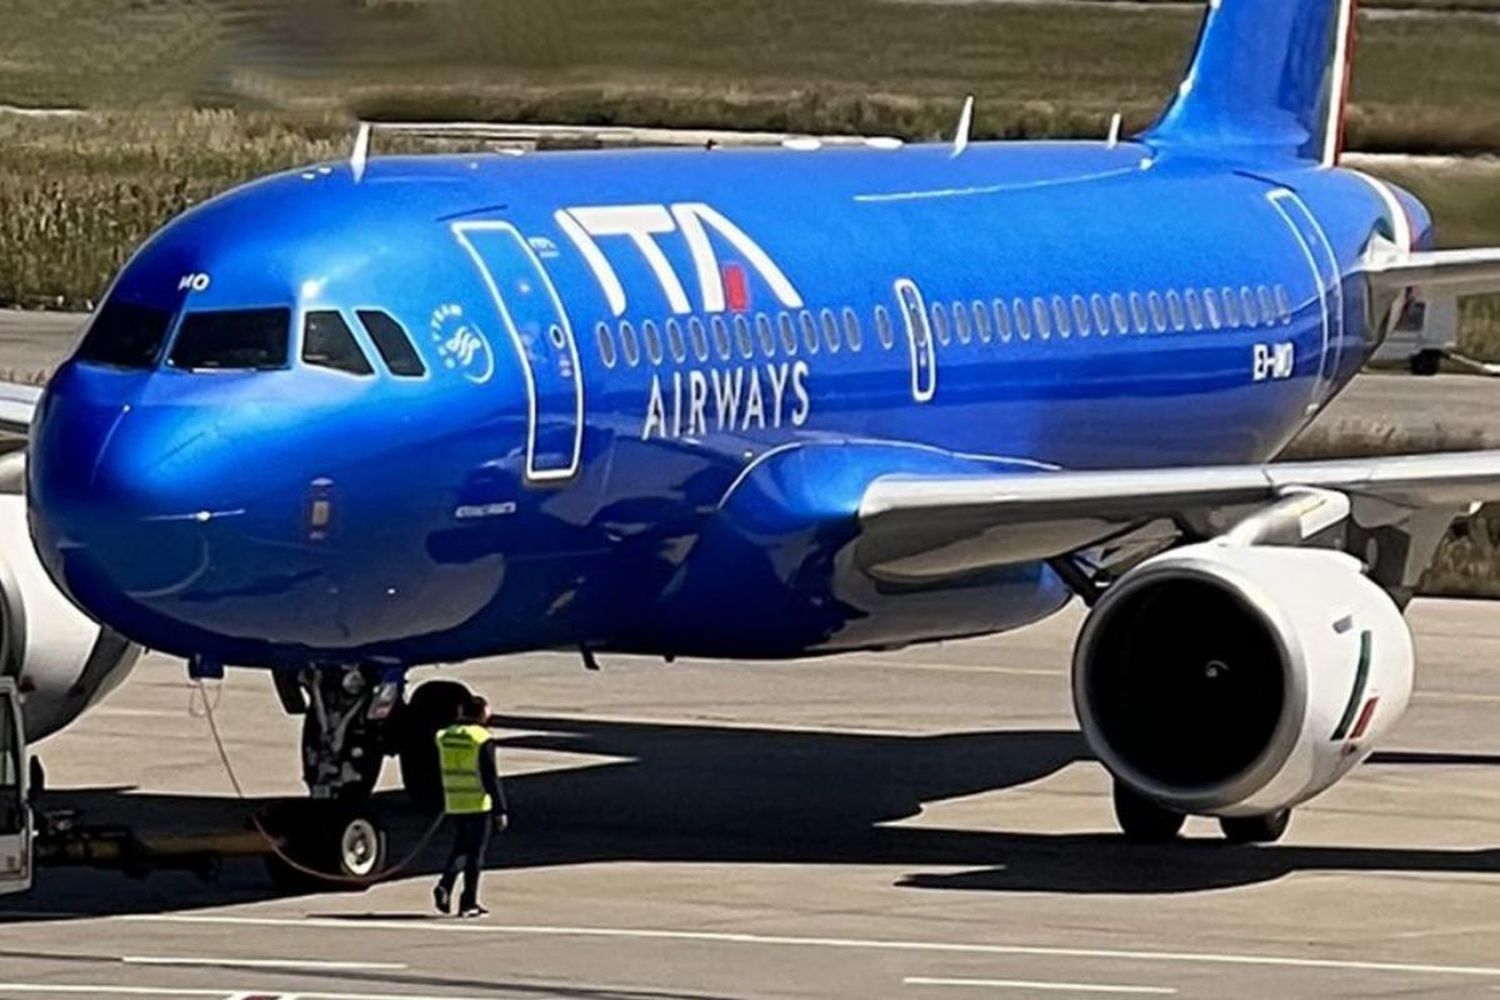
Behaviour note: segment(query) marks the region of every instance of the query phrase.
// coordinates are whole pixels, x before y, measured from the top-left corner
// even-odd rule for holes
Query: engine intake
[[[1346,555],[1325,550],[1208,544],[1177,549],[1142,565],[1109,590],[1085,624],[1074,658],[1074,702],[1084,734],[1097,756],[1116,777],[1144,795],[1181,812],[1229,816],[1265,814],[1292,807],[1325,790],[1361,760],[1402,715],[1410,695],[1414,660],[1409,630],[1396,604]]]

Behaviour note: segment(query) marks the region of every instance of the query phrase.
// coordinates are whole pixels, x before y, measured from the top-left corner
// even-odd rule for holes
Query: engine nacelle
[[[19,681],[27,741],[36,741],[63,728],[123,681],[140,656],[141,648],[82,614],[51,582],[40,562],[30,536],[24,497],[18,493],[0,492],[0,670]]]
[[[1357,560],[1330,550],[1207,544],[1179,548],[1146,562],[1109,589],[1086,622],[1075,651],[1073,677],[1075,707],[1087,742],[1103,764],[1119,779],[1147,797],[1182,813],[1233,816],[1270,814],[1300,804],[1329,787],[1364,758],[1405,712],[1413,684],[1414,654],[1409,628],[1391,597],[1365,576]]]

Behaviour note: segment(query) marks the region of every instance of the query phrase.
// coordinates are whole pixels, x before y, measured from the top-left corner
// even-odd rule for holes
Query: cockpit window
[[[76,353],[77,360],[131,369],[149,369],[155,365],[173,318],[169,311],[112,300],[105,303],[91,324]]]
[[[288,365],[291,310],[283,308],[237,311],[217,311],[190,313],[184,317],[170,354],[170,363],[175,367],[189,369],[236,370],[249,369],[263,370],[284,368]]]
[[[303,362],[311,366],[323,367],[362,376],[372,375],[374,370],[343,317],[337,311],[314,311],[306,315],[301,357]]]
[[[360,310],[357,315],[370,336],[387,367],[393,375],[404,377],[420,377],[426,374],[426,368],[403,327],[390,314],[376,310]]]

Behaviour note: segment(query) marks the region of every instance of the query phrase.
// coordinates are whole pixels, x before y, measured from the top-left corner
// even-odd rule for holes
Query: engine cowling
[[[1269,814],[1298,805],[1329,787],[1362,760],[1403,715],[1413,686],[1414,656],[1410,631],[1398,607],[1352,557],[1334,551],[1208,543],[1177,549],[1142,564],[1109,589],[1087,620],[1076,647],[1073,670],[1074,703],[1085,738],[1099,759],[1115,776],[1141,794],[1179,812],[1233,817]]]
[[[139,659],[141,648],[82,614],[51,582],[40,562],[30,536],[24,497],[17,492],[0,492],[0,671],[18,680],[27,739],[34,742],[61,729],[121,683]]]

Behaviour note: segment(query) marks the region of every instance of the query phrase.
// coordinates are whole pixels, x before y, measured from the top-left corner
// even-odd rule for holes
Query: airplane
[[[1415,661],[1404,609],[1447,527],[1479,502],[1500,500],[1500,451],[1279,465],[1271,460],[1344,388],[1418,295],[1500,288],[1500,250],[1435,251],[1431,216],[1413,195],[1340,163],[1356,14],[1353,0],[1212,0],[1188,72],[1157,124],[1135,138],[1087,142],[970,142],[971,105],[952,143],[694,141],[697,147],[372,157],[364,129],[350,158],[254,181],[188,211],[148,240],[122,270],[33,416],[25,486],[31,533],[49,578],[82,609],[128,642],[187,658],[192,677],[219,677],[227,667],[269,670],[287,711],[303,714],[302,762],[311,797],[307,833],[347,845],[386,756],[398,755],[413,798],[433,799],[432,735],[459,686],[444,681],[405,691],[410,668],[530,650],[758,660],[888,649],[1023,628],[1080,599],[1091,607],[1071,663],[1074,700],[1086,742],[1114,778],[1114,815],[1128,837],[1168,841],[1191,815],[1213,816],[1234,842],[1276,841],[1294,809],[1350,772],[1404,713]],[[371,861],[333,846],[323,854],[350,872]]]

